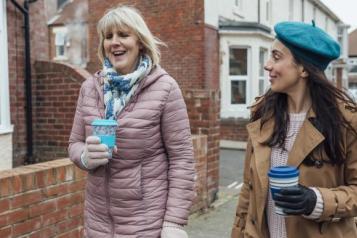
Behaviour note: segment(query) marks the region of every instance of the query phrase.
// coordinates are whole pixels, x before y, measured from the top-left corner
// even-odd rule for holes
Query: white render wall
[[[12,154],[13,150],[12,141],[12,133],[8,133],[4,134],[0,134],[0,171],[3,170],[11,169],[12,167]]]
[[[315,24],[326,31],[335,38],[337,37],[337,24],[332,17],[325,13],[310,0],[260,0],[260,23],[272,28],[277,23],[281,21],[302,21],[304,18],[304,22],[309,23],[314,19],[314,10],[315,12]],[[258,22],[258,0],[240,0],[240,7],[235,7],[235,0],[224,0],[220,1],[214,0],[204,0],[205,6],[205,23],[218,28],[219,16],[232,20],[248,22]],[[304,16],[302,16],[302,9],[304,6]],[[267,12],[268,11],[269,17],[267,20]],[[269,3],[268,10],[267,9],[267,2]],[[293,6],[289,7],[292,2]],[[290,14],[290,8],[292,11]]]

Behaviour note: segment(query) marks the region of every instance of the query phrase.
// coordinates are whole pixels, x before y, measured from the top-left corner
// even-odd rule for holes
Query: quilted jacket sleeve
[[[162,127],[162,134],[169,161],[169,169],[168,174],[169,186],[168,197],[166,207],[166,211],[164,219],[166,221],[183,225],[187,224],[187,221],[192,201],[194,197],[194,181],[195,173],[192,141],[188,116],[186,106],[182,95],[178,85],[173,79],[170,90],[163,112],[161,125]]]
[[[82,108],[83,92],[84,88],[82,84],[79,95],[75,114],[71,132],[69,140],[69,145],[68,149],[69,155],[70,160],[75,163],[78,167],[84,170],[88,170],[81,164],[80,157],[85,145],[85,124],[82,117],[82,111],[81,113]]]

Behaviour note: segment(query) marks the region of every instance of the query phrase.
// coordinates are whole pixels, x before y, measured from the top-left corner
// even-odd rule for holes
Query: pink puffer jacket
[[[119,125],[116,134],[116,143],[118,151],[107,166],[102,166],[92,171],[88,171],[88,178],[86,186],[85,211],[84,218],[86,238],[136,237],[160,237],[163,220],[179,224],[186,224],[192,200],[194,196],[194,167],[193,150],[187,111],[181,92],[176,81],[157,65],[147,77],[142,80],[135,94],[120,114],[118,119]],[[85,138],[92,134],[91,123],[94,119],[104,117],[103,91],[98,72],[94,77],[86,80],[82,85],[79,97],[72,130],[69,141],[69,157],[80,168],[85,169],[80,162],[80,156],[83,150]]]

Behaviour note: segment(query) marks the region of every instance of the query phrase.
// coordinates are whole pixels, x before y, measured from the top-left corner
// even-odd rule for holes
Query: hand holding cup
[[[91,170],[96,168],[99,166],[107,164],[109,160],[110,156],[109,150],[107,145],[103,144],[101,144],[100,138],[96,136],[88,136],[86,140],[84,150],[81,156],[81,160],[83,164],[87,169]]]

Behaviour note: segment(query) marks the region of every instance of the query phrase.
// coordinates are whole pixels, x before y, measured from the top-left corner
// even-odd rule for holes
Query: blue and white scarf
[[[105,119],[110,119],[117,120],[118,115],[132,96],[136,90],[139,84],[140,80],[144,78],[151,71],[152,65],[152,61],[150,57],[146,55],[142,55],[135,71],[126,75],[120,75],[113,67],[113,66],[107,57],[104,60],[102,74],[101,74],[104,80],[104,93],[105,115]]]

